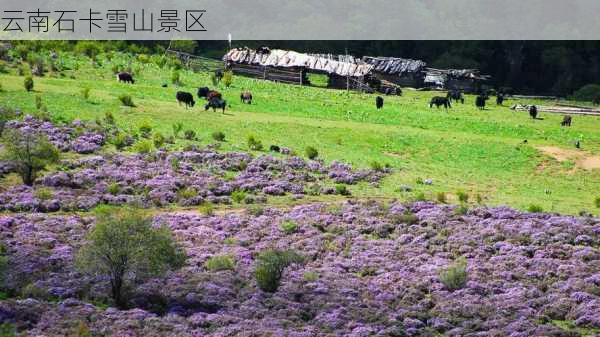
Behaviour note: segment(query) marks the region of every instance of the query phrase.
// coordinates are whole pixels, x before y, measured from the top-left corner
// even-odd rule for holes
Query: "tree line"
[[[520,93],[527,94],[570,96],[575,91],[588,84],[600,84],[600,41],[233,41],[232,47],[247,47],[254,48],[265,46],[272,48],[288,49],[300,52],[334,54],[349,54],[359,57],[367,55],[410,58],[426,61],[429,67],[454,69],[475,68],[492,77],[491,85],[497,87],[509,87]],[[21,44],[21,48],[50,48],[59,50],[80,49],[92,55],[107,50],[129,51],[135,53],[155,53],[164,51],[170,44],[172,48],[212,58],[221,58],[229,48],[228,41],[79,41],[75,42],[63,41],[26,41],[12,43]]]

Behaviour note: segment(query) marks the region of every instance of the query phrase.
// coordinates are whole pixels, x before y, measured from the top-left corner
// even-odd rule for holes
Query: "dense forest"
[[[542,94],[564,96],[572,95],[575,91],[588,84],[600,85],[600,41],[233,41],[232,47],[248,46],[254,48],[261,46],[294,50],[301,52],[341,54],[347,53],[359,57],[366,55],[375,56],[390,56],[425,60],[431,68],[476,68],[492,76],[492,85],[496,87],[511,87],[517,92],[528,94]],[[89,51],[98,49],[113,50],[127,50],[137,53],[161,52],[169,45],[170,41],[146,41],[132,42],[118,41],[94,42],[86,41],[72,42],[58,41],[33,43],[29,40],[23,47],[50,48],[57,51],[78,48]],[[179,50],[215,58],[219,58],[228,50],[228,41],[173,41],[172,45]]]

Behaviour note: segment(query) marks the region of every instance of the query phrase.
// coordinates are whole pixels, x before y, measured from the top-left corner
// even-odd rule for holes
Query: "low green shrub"
[[[104,122],[109,125],[115,125],[116,123],[114,115],[110,112],[106,112],[104,118]]]
[[[39,187],[35,190],[34,194],[37,199],[44,201],[50,200],[52,199],[54,195],[52,189],[45,187]]]
[[[136,143],[135,142],[134,149],[135,151],[141,154],[147,154],[153,151],[153,145],[151,141],[147,140],[143,139],[145,140],[141,140]]]
[[[208,202],[204,202],[199,206],[198,211],[202,214],[206,216],[212,216],[214,213],[214,207],[212,203]]]
[[[463,288],[466,284],[468,280],[467,263],[465,259],[461,258],[455,262],[447,268],[443,270],[439,273],[439,278],[440,280],[448,290],[453,291]]]
[[[147,121],[145,121],[139,126],[139,130],[140,134],[143,138],[149,138],[152,132],[152,128],[153,130],[151,123]]]
[[[351,194],[346,185],[342,184],[337,184],[335,187],[336,194],[344,196],[350,196]]]
[[[294,263],[300,263],[304,260],[299,254],[291,250],[281,251],[283,250],[267,250],[260,253],[257,258],[257,264],[255,268],[255,277],[259,288],[266,292],[276,292],[279,287],[284,270],[290,265]]]
[[[263,149],[263,145],[261,141],[257,139],[252,135],[249,135],[247,143],[248,143],[248,147],[250,150],[257,151],[262,151]]]
[[[182,131],[183,131],[184,125],[183,123],[179,122],[172,124],[172,128],[174,137],[177,138]]]
[[[122,150],[126,147],[130,145],[131,145],[131,139],[126,133],[122,132],[118,132],[116,135],[111,138],[110,143],[111,143],[115,146],[117,150],[121,151]]]
[[[461,190],[460,190],[456,192],[457,197],[460,202],[464,203],[468,202],[469,198],[469,195],[465,192]]]
[[[290,220],[284,220],[280,225],[280,229],[286,234],[292,234],[298,231],[298,226],[294,221]]]
[[[415,195],[414,200],[417,201],[427,201],[427,198],[424,192],[419,192]]]
[[[259,205],[253,205],[249,207],[248,206],[247,211],[248,213],[253,216],[256,217],[260,216],[264,214],[264,207]]]
[[[248,194],[244,191],[240,190],[236,190],[231,193],[231,197],[233,201],[237,203],[241,203],[246,199],[247,195]]]
[[[370,164],[371,169],[378,172],[382,172],[384,169],[385,168],[383,164],[377,161],[372,161]]]
[[[40,300],[48,300],[52,297],[51,296],[46,289],[38,287],[34,283],[30,283],[21,289],[20,296],[24,298],[30,298]]]
[[[390,215],[390,217],[391,221],[395,224],[403,224],[412,225],[417,224],[419,220],[417,216],[411,212],[407,210],[403,214],[397,215],[398,214]]]
[[[26,76],[24,80],[24,86],[26,90],[26,91],[30,92],[31,91],[34,89],[34,82],[32,77],[30,76]]]
[[[222,81],[225,86],[225,87],[229,88],[233,83],[233,72],[231,71],[225,71],[223,75]]]
[[[112,195],[118,195],[120,192],[120,187],[118,183],[114,182],[112,183],[110,183],[107,187],[107,192],[111,194]]]
[[[224,133],[220,131],[217,131],[212,133],[212,137],[215,141],[224,142],[226,137]]]
[[[319,196],[321,193],[321,187],[319,184],[315,183],[314,183],[305,188],[305,192],[307,195],[314,196]]]
[[[153,142],[156,148],[160,148],[165,144],[166,140],[165,138],[161,133],[157,132],[153,135]]]
[[[186,130],[184,133],[184,138],[187,140],[196,140],[196,135],[195,131],[191,130]]]
[[[3,337],[17,337],[17,330],[14,324],[6,322],[1,324],[0,325],[0,336]]]
[[[454,209],[454,214],[459,215],[463,215],[467,214],[468,210],[469,210],[468,207],[463,204]]]
[[[124,106],[131,107],[135,107],[135,105],[131,96],[129,95],[123,94],[118,97],[118,98],[122,105]]]
[[[308,271],[303,274],[303,280],[306,282],[314,282],[318,280],[319,276],[319,274],[315,272],[311,271]]]
[[[198,194],[197,190],[191,187],[185,187],[187,188],[180,189],[177,194],[180,199],[190,199],[195,197],[199,195]]]
[[[204,263],[204,267],[208,270],[214,272],[216,271],[233,270],[235,269],[235,261],[231,256],[227,255],[222,255],[218,256],[212,256]]]
[[[536,204],[532,204],[528,206],[527,211],[533,213],[542,213],[543,211],[543,210],[542,206]]]
[[[319,154],[317,149],[311,146],[307,146],[309,147],[306,147],[305,152],[306,156],[311,160],[313,160],[317,158]]]

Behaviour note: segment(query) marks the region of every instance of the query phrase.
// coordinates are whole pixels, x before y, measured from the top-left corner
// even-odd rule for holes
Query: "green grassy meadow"
[[[470,196],[470,201],[491,205],[507,205],[525,210],[534,203],[547,211],[575,214],[583,210],[597,214],[593,200],[600,195],[600,169],[584,170],[571,161],[560,162],[537,149],[546,145],[575,151],[573,143],[580,138],[584,156],[600,155],[600,117],[575,115],[572,128],[560,128],[561,114],[540,113],[543,120],[531,120],[526,112],[509,110],[513,103],[544,104],[540,101],[506,101],[503,107],[497,107],[492,97],[485,111],[475,109],[473,96],[467,96],[465,105],[454,104],[451,110],[429,108],[428,102],[432,96],[446,94],[405,90],[402,97],[385,97],[385,107],[378,112],[375,108],[375,95],[311,87],[303,87],[256,80],[236,76],[231,87],[218,86],[231,107],[224,115],[219,112],[204,111],[203,102],[197,100],[195,108],[189,109],[177,104],[174,94],[180,90],[195,94],[198,86],[212,86],[209,74],[181,70],[182,86],[171,85],[172,70],[152,63],[143,63],[118,53],[110,60],[100,56],[98,64],[85,57],[64,56],[68,70],[35,78],[34,92],[24,90],[22,76],[13,68],[1,76],[0,104],[31,113],[36,113],[35,96],[40,96],[53,118],[93,120],[111,111],[120,127],[136,130],[142,123],[150,123],[155,131],[171,136],[173,124],[179,122],[198,133],[202,145],[213,143],[211,135],[214,131],[223,131],[228,139],[220,149],[247,151],[247,136],[254,135],[268,147],[272,144],[289,147],[302,156],[307,145],[317,148],[321,158],[327,162],[339,160],[364,168],[375,162],[393,166],[393,174],[384,179],[379,189],[366,184],[349,187],[355,197],[412,199],[422,194],[429,199],[435,199],[438,193],[446,192],[449,202],[457,202],[456,191],[466,191]],[[133,85],[118,83],[112,70],[113,65],[126,63],[132,67],[137,82]],[[243,105],[239,99],[240,90],[251,90],[254,97],[253,105]],[[123,107],[117,98],[122,94],[132,95],[136,108]],[[90,97],[86,100],[81,93],[84,88],[91,88]],[[432,179],[433,186],[419,184],[424,179]],[[403,184],[412,187],[412,192],[401,192]],[[176,147],[187,141],[178,140]]]

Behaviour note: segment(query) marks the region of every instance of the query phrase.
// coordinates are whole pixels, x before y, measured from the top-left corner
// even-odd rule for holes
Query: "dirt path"
[[[600,156],[596,155],[592,155],[583,151],[578,150],[566,149],[561,148],[552,146],[545,146],[543,147],[538,147],[538,149],[548,156],[552,157],[558,161],[562,162],[570,160],[574,162],[576,166],[583,169],[588,170],[600,169]]]

